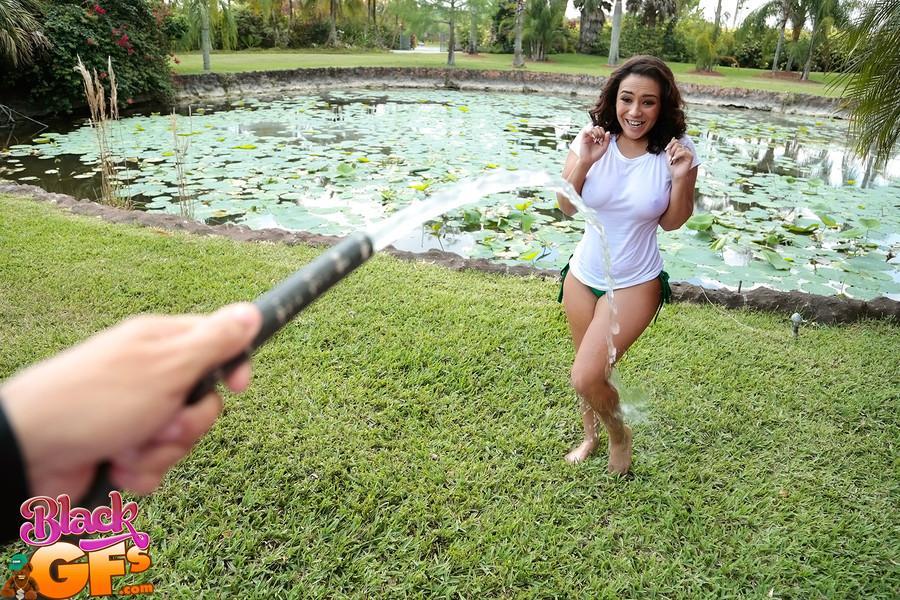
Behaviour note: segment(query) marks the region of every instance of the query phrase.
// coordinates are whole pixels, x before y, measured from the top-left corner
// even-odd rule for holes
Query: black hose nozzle
[[[304,309],[338,282],[371,257],[375,250],[370,238],[365,232],[356,232],[330,248],[267,292],[256,299],[254,303],[262,314],[262,326],[250,347],[203,377],[190,392],[185,404],[194,404],[215,389],[216,385],[250,357],[253,352],[260,347]],[[85,496],[82,505],[89,508],[105,505],[109,500],[109,492],[113,490],[109,477],[110,462],[104,462],[99,465],[94,481]]]

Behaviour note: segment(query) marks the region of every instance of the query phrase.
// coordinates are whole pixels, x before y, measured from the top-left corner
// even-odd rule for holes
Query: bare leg
[[[564,292],[563,296],[564,306],[574,346],[577,354],[585,333],[593,318],[598,299],[589,288],[569,274],[564,281]],[[595,449],[598,443],[597,434],[597,424],[598,418],[588,402],[584,398],[579,397],[581,414],[584,432],[584,440],[566,455],[566,461],[573,464],[585,460]]]
[[[585,457],[596,447],[596,428],[594,416],[604,424],[609,436],[609,472],[624,474],[630,469],[632,457],[632,438],[630,429],[624,423],[619,406],[618,392],[608,382],[611,369],[608,344],[611,321],[611,313],[606,295],[595,303],[589,322],[579,337],[575,337],[576,329],[585,322],[584,295],[575,293],[571,305],[565,305],[576,347],[576,356],[572,369],[572,385],[582,399],[592,410],[593,429],[589,430],[587,420],[583,420],[585,427],[585,442],[569,455],[580,456],[579,449],[586,450]],[[618,361],[648,326],[658,306],[660,294],[660,284],[658,278],[648,282],[615,291],[615,299],[618,312],[619,333],[612,337]],[[593,293],[573,277],[567,277],[565,293],[580,286],[588,295]]]

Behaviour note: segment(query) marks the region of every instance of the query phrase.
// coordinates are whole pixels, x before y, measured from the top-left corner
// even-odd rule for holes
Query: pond
[[[138,209],[180,213],[182,197],[188,197],[193,217],[207,223],[238,223],[253,228],[279,228],[339,236],[366,226],[456,181],[500,168],[559,171],[569,142],[586,122],[587,98],[439,91],[346,91],[269,100],[249,99],[226,106],[193,107],[191,117],[167,115],[131,116],[112,126],[111,147],[124,161],[119,176]],[[663,255],[673,279],[707,286],[749,289],[758,286],[867,299],[884,295],[900,300],[900,155],[884,164],[854,157],[847,149],[846,122],[822,118],[784,117],[763,112],[688,106],[689,131],[703,160],[698,179],[695,216],[682,230],[659,234]],[[435,247],[469,257],[559,269],[571,252],[585,226],[582,218],[566,219],[555,207],[555,195],[543,189],[491,196],[488,201],[448,214],[395,243],[396,248],[419,252]],[[96,139],[91,128],[83,126],[39,134],[0,153],[0,176],[85,198],[96,198],[99,186]],[[182,166],[184,189],[180,188],[176,164]]]

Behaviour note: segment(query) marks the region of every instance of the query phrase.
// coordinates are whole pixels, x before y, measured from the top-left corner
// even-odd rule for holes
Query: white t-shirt
[[[669,206],[671,187],[671,176],[668,169],[668,158],[665,152],[655,155],[648,152],[636,158],[627,158],[619,151],[614,134],[607,150],[601,158],[593,164],[586,176],[581,195],[586,205],[597,213],[608,239],[614,289],[629,287],[657,278],[664,266],[658,247],[656,233],[660,218]],[[588,223],[583,237],[577,246],[570,262],[570,273],[587,286],[603,290],[610,289],[609,281],[603,259],[603,249],[599,233]],[[694,145],[686,135],[678,139],[694,156],[691,164],[692,168],[700,164]],[[593,126],[587,125],[571,144],[570,149],[579,156],[581,139]]]

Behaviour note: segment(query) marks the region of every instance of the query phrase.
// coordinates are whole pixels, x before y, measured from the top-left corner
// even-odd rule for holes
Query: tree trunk
[[[619,42],[621,30],[622,8],[622,4],[621,0],[616,0],[614,6],[610,47],[608,59],[608,65],[613,66],[617,65],[619,60]]]
[[[811,64],[814,53],[817,35],[818,35],[818,24],[815,24],[811,36],[807,55],[801,78],[801,80],[805,81],[809,79]]]
[[[514,54],[513,66],[516,68],[523,68],[525,65],[522,49],[522,39],[523,27],[525,4],[525,0],[517,0],[516,7]]]
[[[451,1],[450,5],[449,26],[449,36],[448,51],[447,66],[455,66],[455,1]]]
[[[718,38],[720,32],[721,26],[721,18],[722,0],[717,0],[717,4],[715,16],[714,29],[712,37],[712,41],[714,45]]]
[[[779,63],[781,51],[784,44],[785,32],[785,28],[787,20],[787,16],[785,14],[780,25],[780,33],[775,52],[774,60],[772,69],[773,73],[779,71]]]
[[[792,43],[796,46],[802,31],[803,22],[799,26],[795,23],[793,23],[792,34]],[[786,71],[790,72],[792,69],[794,56],[794,52],[790,52],[788,58],[786,67]]]
[[[338,42],[337,36],[336,23],[337,0],[330,0],[329,7],[329,15],[330,27],[328,43],[331,46],[336,46]]]
[[[203,57],[203,68],[204,72],[209,72],[211,69],[211,62],[210,55],[211,51],[210,28],[210,17],[208,7],[203,7],[201,10],[201,46]]]
[[[735,10],[733,17],[733,22],[732,29],[736,29],[736,24],[739,13],[744,4],[744,0],[737,0]]]
[[[289,21],[293,23],[293,16],[294,18],[293,11],[293,0],[289,0],[288,7],[289,5]]]
[[[468,47],[468,54],[477,54],[478,50],[477,45],[477,13],[473,5],[470,9],[470,29]]]
[[[604,24],[605,18],[599,1],[594,0],[592,1],[586,1],[582,7],[580,21],[579,52],[588,53],[592,50],[598,38]]]

